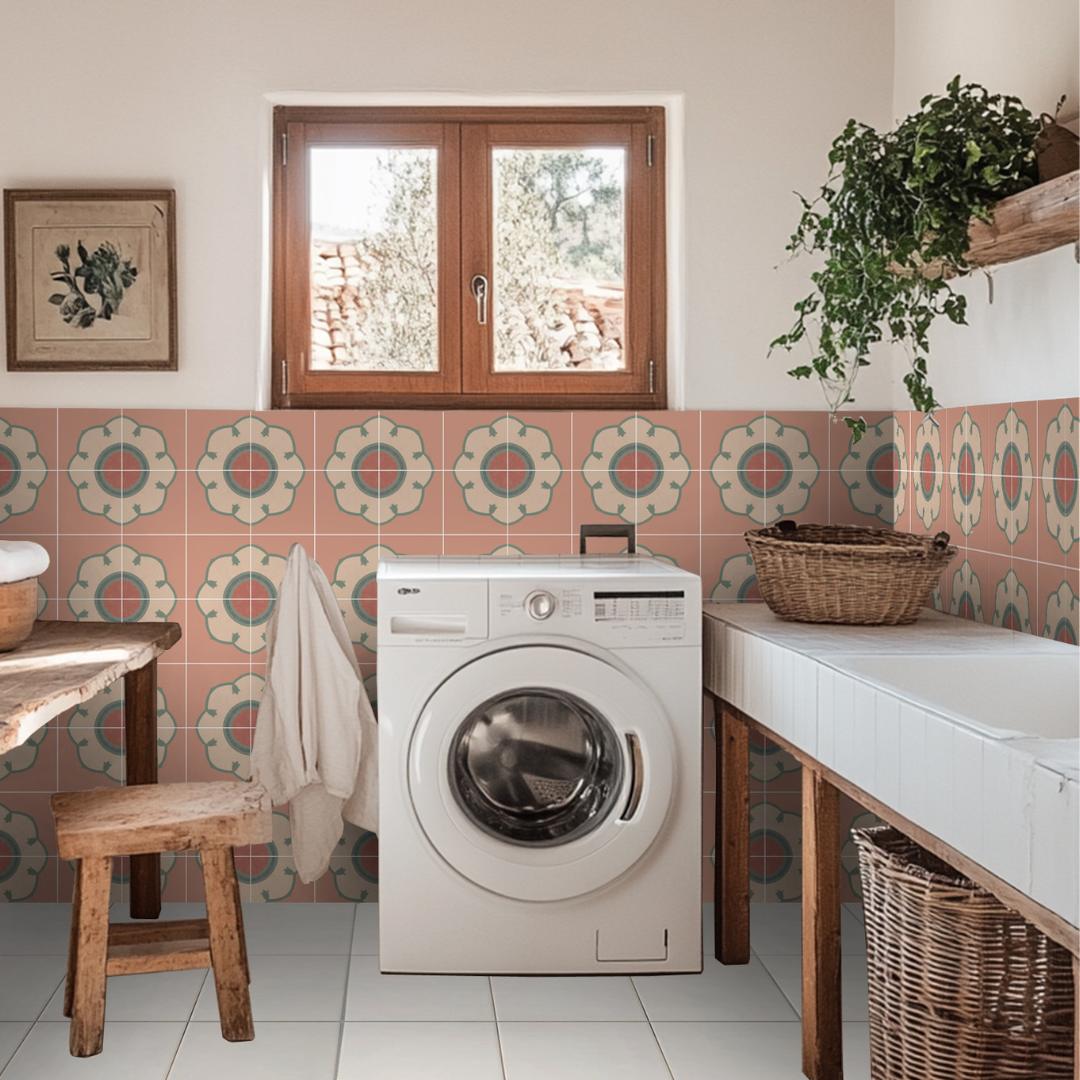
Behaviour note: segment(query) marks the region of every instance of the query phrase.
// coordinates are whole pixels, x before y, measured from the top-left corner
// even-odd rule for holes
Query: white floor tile
[[[337,1080],[483,1080],[504,1080],[495,1023],[364,1022],[345,1024]]]
[[[741,1080],[802,1080],[801,1061],[801,1027],[797,1021],[783,1023],[671,1022],[654,1023],[653,1027],[674,1080],[715,1080],[719,1077],[729,1077]],[[850,1079],[845,1068],[845,1080]]]
[[[634,984],[651,1021],[769,1021],[787,1021],[796,1019],[793,1009],[758,958],[752,956],[748,965],[724,966],[711,957],[704,958],[704,972],[700,975],[658,976],[634,976]]]
[[[354,905],[345,903],[307,903],[303,904],[250,903],[243,905],[244,926],[249,955],[263,954],[348,955],[353,935]]]
[[[105,1026],[103,1052],[90,1058],[74,1058],[69,1053],[69,1024],[40,1022],[35,1024],[3,1072],[4,1080],[114,1080],[130,1077],[140,1080],[165,1080],[184,1031],[184,1023],[137,1023],[107,1022]]]
[[[0,1021],[32,1021],[38,1019],[53,994],[66,975],[66,957],[55,955],[17,956],[0,956],[0,972],[4,973],[0,981]]]
[[[857,919],[860,923],[864,923],[864,908],[862,902],[850,902],[843,905],[845,909]]]
[[[720,1076],[750,1080],[804,1080],[801,1065],[801,1026],[797,1023],[681,1023],[671,1022],[652,1025],[675,1080],[716,1080]],[[844,1080],[871,1080],[869,1050],[868,1025],[864,1023],[844,1023],[843,1028],[844,1064]]]
[[[715,905],[711,903],[703,903],[703,923],[702,927],[703,933],[703,956],[715,956]]]
[[[354,956],[351,962],[345,1016],[346,1021],[493,1021],[495,1017],[488,977],[482,976],[386,975],[379,973],[377,956]]]
[[[346,981],[348,956],[253,956],[249,957],[251,976],[250,988],[253,1016],[256,1021],[340,1021]],[[215,985],[212,977],[208,977],[200,994],[192,1019],[196,1021],[212,1021],[218,1019]]]
[[[0,903],[0,955],[31,954],[61,954],[66,956],[69,936],[71,905],[54,903]]]
[[[0,1022],[0,1072],[4,1068],[32,1027],[31,1022]]]
[[[842,1024],[843,1032],[844,1074],[845,1080],[871,1080],[871,1060],[868,1022],[846,1022]]]
[[[137,1021],[187,1021],[191,1016],[208,972],[202,969],[136,975],[108,978],[106,989],[106,1021],[132,1022]],[[63,1014],[64,986],[61,982],[41,1016],[41,1020],[68,1024]]]
[[[193,1023],[188,1026],[168,1080],[206,1080],[213,1078],[228,1080],[334,1080],[341,1024],[328,1022],[266,1023],[256,1022],[254,1041],[234,1043],[223,1040],[219,1025],[212,1023]]]
[[[842,1016],[848,1021],[868,1021],[868,1011],[867,962],[865,956],[842,956],[841,964]],[[801,1017],[801,956],[760,956],[762,962],[780,987]]]
[[[551,1023],[501,1022],[499,1026],[506,1080],[582,1080],[586,1078],[617,1077],[621,1080],[671,1080],[671,1076],[649,1023]]]
[[[750,908],[751,946],[758,955],[799,955],[801,951],[801,925],[802,903],[751,903]],[[841,950],[843,955],[865,955],[865,939],[862,924],[841,907]]]
[[[379,949],[378,930],[379,926],[378,917],[379,907],[378,903],[366,904],[356,904],[352,944],[352,955],[378,955]]]
[[[579,978],[573,977],[499,977],[491,979],[497,1021],[645,1021],[646,1017],[630,977],[619,976]]]

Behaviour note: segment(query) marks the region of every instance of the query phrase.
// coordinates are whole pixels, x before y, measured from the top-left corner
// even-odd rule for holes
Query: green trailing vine
[[[805,340],[810,346],[810,361],[789,370],[795,378],[819,377],[833,414],[854,400],[852,390],[858,371],[869,365],[870,348],[879,341],[904,344],[911,366],[903,379],[914,407],[924,413],[940,407],[927,380],[928,330],[940,315],[959,325],[966,323],[966,297],[955,292],[948,278],[972,272],[966,258],[969,218],[991,221],[994,203],[1037,182],[1036,147],[1041,124],[1015,97],[992,94],[978,84],[961,85],[957,75],[942,96],[926,95],[918,111],[885,134],[852,119],[831,146],[829,176],[813,202],[799,195],[804,212],[786,250],[793,254],[822,253],[825,265],[810,275],[814,290],[795,304],[796,319],[791,329],[770,344],[788,350]],[[857,442],[866,429],[863,419],[845,419]]]

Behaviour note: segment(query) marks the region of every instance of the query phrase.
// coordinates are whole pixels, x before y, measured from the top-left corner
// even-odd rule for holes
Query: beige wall
[[[964,82],[979,82],[993,92],[1017,95],[1033,112],[1052,111],[1061,95],[1068,94],[1061,118],[1075,118],[1080,110],[1080,64],[1078,42],[1078,5],[1073,0],[903,0],[896,4],[896,34],[894,114],[897,119],[913,112],[924,94],[941,91],[958,72]],[[1080,389],[1080,306],[1078,302],[1078,268],[1072,247],[1065,247],[994,270],[994,304],[989,304],[987,283],[980,273],[960,287],[969,298],[968,327],[936,327],[932,339],[931,381],[945,406],[1076,396]],[[902,375],[902,358],[897,357],[897,376]]]
[[[786,378],[787,357],[764,360],[768,342],[789,325],[791,305],[805,287],[806,265],[775,269],[798,214],[793,190],[811,191],[825,176],[827,145],[851,114],[873,124],[887,123],[892,98],[893,0],[601,0],[586,6],[566,0],[538,4],[512,0],[395,0],[227,0],[52,0],[47,4],[4,4],[0,52],[0,187],[167,186],[178,192],[181,369],[178,374],[0,374],[0,405],[251,407],[265,404],[259,385],[266,366],[265,203],[271,94],[289,91],[352,93],[441,91],[474,94],[681,93],[685,111],[685,256],[675,275],[686,282],[680,326],[685,349],[685,405],[694,408],[821,408],[818,388]],[[881,365],[860,396],[860,405],[888,405],[893,395],[888,365]]]

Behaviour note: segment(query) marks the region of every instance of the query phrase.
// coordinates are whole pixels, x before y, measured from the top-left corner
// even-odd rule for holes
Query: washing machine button
[[[556,598],[550,593],[543,590],[536,590],[526,597],[524,602],[525,610],[533,620],[545,620],[553,614],[556,606]]]

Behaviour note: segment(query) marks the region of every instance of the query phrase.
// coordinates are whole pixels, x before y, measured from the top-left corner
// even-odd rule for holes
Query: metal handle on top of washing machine
[[[636,553],[636,525],[631,524],[581,524],[580,529],[580,541],[579,554],[586,554],[586,542],[588,537],[624,537],[627,541],[628,553],[632,554]]]
[[[644,764],[640,741],[637,735],[633,733],[626,733],[626,739],[630,755],[632,773],[631,778],[631,789],[625,809],[620,820],[629,821],[635,816],[640,802],[644,784]]]

